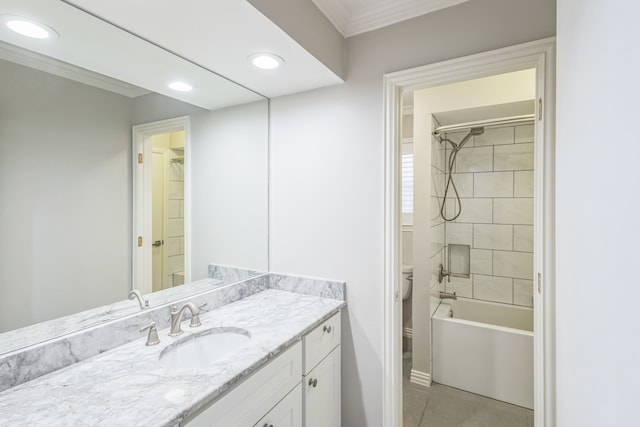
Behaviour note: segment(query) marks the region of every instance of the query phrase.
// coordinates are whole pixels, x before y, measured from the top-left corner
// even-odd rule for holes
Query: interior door
[[[164,273],[165,267],[165,244],[164,246],[165,238],[164,233],[165,227],[164,220],[165,222],[166,178],[166,152],[154,149],[152,155],[152,243],[152,287],[153,291],[161,290],[166,288],[167,278]]]

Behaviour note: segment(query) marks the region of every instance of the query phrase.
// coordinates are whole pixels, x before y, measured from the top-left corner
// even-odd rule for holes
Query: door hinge
[[[541,273],[537,273],[537,290],[539,294],[541,294],[542,280],[542,278]]]
[[[142,236],[138,236],[138,247],[142,247],[143,241],[143,240]]]
[[[543,109],[543,105],[542,100],[540,97],[538,104],[538,120],[542,120]]]
[[[143,163],[143,155],[144,154],[140,153],[138,155],[138,163],[141,164]]]

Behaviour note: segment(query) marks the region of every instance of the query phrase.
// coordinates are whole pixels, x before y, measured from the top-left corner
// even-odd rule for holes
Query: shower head
[[[475,136],[480,135],[484,133],[484,127],[474,127],[476,128],[471,128],[470,132],[467,134],[457,146],[456,149],[458,150],[462,148],[468,141],[472,136]]]

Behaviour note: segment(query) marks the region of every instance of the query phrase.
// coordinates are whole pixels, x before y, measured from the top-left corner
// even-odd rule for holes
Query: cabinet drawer
[[[341,342],[341,316],[339,312],[325,321],[305,336],[303,340],[304,344],[304,362],[303,371],[305,375],[309,372]]]
[[[267,413],[300,382],[302,371],[302,343],[298,342],[290,348],[246,379],[235,388],[189,419],[184,425],[190,427],[208,427],[212,426],[237,427],[253,427],[259,419]]]
[[[294,390],[293,390],[254,426],[256,427],[302,427],[302,387],[299,383]]]

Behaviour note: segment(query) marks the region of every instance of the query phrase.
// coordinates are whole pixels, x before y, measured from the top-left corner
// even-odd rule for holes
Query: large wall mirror
[[[163,304],[268,270],[268,99],[61,1],[9,0],[0,3],[0,196],[0,343],[0,354],[141,310],[137,301],[126,299],[131,290],[137,288],[152,305]],[[5,23],[17,16],[30,18],[49,26],[55,33],[51,39],[32,39],[10,31]],[[150,273],[140,279],[136,259],[138,249],[162,261],[141,266]],[[193,86],[190,92],[173,92],[166,84],[178,78]],[[137,144],[145,145],[150,151],[139,160]],[[139,202],[151,206],[142,216]],[[143,164],[146,172],[135,172]]]

